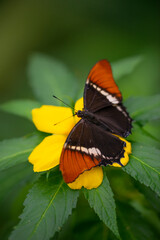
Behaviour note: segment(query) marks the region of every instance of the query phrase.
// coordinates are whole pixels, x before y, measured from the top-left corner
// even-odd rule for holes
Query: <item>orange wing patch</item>
[[[60,162],[60,169],[62,173],[64,180],[66,183],[70,183],[74,181],[75,181],[76,178],[85,171],[90,169],[98,165],[99,165],[99,161],[97,159],[93,159],[92,161],[91,157],[85,154],[82,155],[81,153],[77,151],[73,151],[69,149],[63,149],[62,152]]]
[[[108,92],[114,95],[121,100],[122,100],[122,96],[120,91],[119,91],[118,87],[115,82],[113,78],[112,72],[110,64],[107,60],[102,60],[100,61],[94,65],[90,72],[88,76],[88,79],[94,83],[98,86],[104,89]]]

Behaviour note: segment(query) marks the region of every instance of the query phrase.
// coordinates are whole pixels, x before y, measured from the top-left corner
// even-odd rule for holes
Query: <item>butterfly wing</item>
[[[86,113],[89,112],[101,124],[97,125],[86,119],[81,119],[75,126],[70,133],[63,148],[60,161],[60,170],[62,171],[63,177],[66,183],[71,183],[81,174],[85,171],[97,166],[105,165],[111,165],[116,162],[122,165],[120,160],[124,155],[124,147],[126,143],[118,138],[118,137],[112,134],[113,133],[126,137],[130,132],[132,126],[131,123],[131,119],[122,103],[122,96],[113,78],[111,68],[109,62],[105,60],[101,60],[91,70],[86,81],[84,93],[84,108]]]
[[[75,126],[70,133],[63,148],[60,161],[60,170],[62,171],[63,177],[66,183],[74,182],[79,175],[85,171],[90,169],[96,166],[107,165],[111,165],[115,162],[119,163],[121,166],[120,159],[124,154],[124,150],[125,142],[124,142],[114,135],[98,126],[86,120],[81,119]]]
[[[112,106],[112,105],[105,108],[99,110],[94,113],[95,118],[105,126],[113,133],[123,137],[127,137],[131,132],[132,124],[132,120],[127,112],[125,108],[122,104],[120,104],[118,105]]]
[[[132,120],[127,112],[125,108],[122,104],[122,96],[113,78],[112,73],[111,66],[107,60],[102,60],[95,64],[95,65],[91,70],[89,74],[85,85],[84,96],[84,108],[95,115],[95,117],[109,128],[111,132],[119,135],[123,137],[128,136],[131,131],[132,125]]]
[[[84,107],[91,112],[95,112],[97,110],[109,105],[121,103],[122,99],[122,96],[113,78],[112,72],[110,64],[107,60],[101,60],[94,65],[89,74],[85,85],[84,96]]]

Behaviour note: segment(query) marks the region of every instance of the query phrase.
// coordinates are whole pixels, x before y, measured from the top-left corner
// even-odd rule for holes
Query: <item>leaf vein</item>
[[[132,156],[132,157],[141,163],[143,164],[141,165],[144,165],[151,169],[157,173],[160,174],[160,172],[159,172],[154,168],[149,165],[141,160],[141,159],[138,158],[133,155]]]
[[[33,148],[29,148],[31,149],[27,149],[23,151],[13,154],[10,155],[5,157],[0,158],[0,162],[1,161],[11,158],[16,157],[23,154],[27,153],[33,150]]]
[[[52,203],[56,196],[63,184],[63,180],[62,180],[57,190],[51,199],[47,207],[43,213],[42,214],[39,220],[33,230],[32,233],[31,233],[29,238],[27,239],[31,239],[33,235],[36,231],[39,226],[45,215]]]

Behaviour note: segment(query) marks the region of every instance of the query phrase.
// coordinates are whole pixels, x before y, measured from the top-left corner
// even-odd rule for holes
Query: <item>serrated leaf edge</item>
[[[58,188],[51,199],[47,207],[41,216],[39,220],[33,230],[28,239],[31,239],[34,234],[39,226],[39,225],[41,222],[46,213],[54,200],[59,191],[63,184],[64,183],[63,180],[62,180]]]
[[[109,215],[106,209],[105,208],[105,207],[103,203],[102,199],[98,190],[97,188],[95,192],[97,192],[99,198],[101,202],[103,207],[104,207],[103,209],[104,209],[107,216],[109,217]],[[120,238],[119,232],[118,229],[118,225],[116,230],[115,228],[116,232],[116,235],[114,231],[113,232],[119,240]],[[98,215],[101,221],[102,220],[104,222],[101,216],[99,216],[99,213]],[[112,229],[114,229],[114,225],[112,223]],[[115,211],[116,209],[116,204],[114,207]],[[112,192],[112,198],[114,196]],[[97,215],[97,212],[95,210],[94,208],[94,210],[96,213]],[[106,223],[104,224],[108,227],[106,224]]]

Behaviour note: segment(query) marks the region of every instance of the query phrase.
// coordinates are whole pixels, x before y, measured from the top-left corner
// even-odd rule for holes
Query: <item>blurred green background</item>
[[[112,63],[124,58],[135,56],[139,56],[143,58],[132,74],[126,76],[119,80],[119,86],[125,99],[130,96],[141,96],[158,94],[160,89],[160,33],[159,29],[160,17],[159,1],[140,0],[130,1],[125,0],[121,1],[117,0],[83,0],[79,1],[69,0],[25,0],[0,0],[0,103],[10,100],[27,98],[34,99],[32,91],[28,83],[28,79],[27,70],[29,61],[33,54],[38,53],[43,53],[47,55],[52,56],[67,65],[68,67],[83,84],[91,67],[98,61],[105,58]],[[2,112],[0,112],[0,139],[18,137],[33,131],[35,128],[32,123],[22,118]],[[12,208],[8,212],[3,214],[3,221],[10,217],[10,221],[3,231],[6,234],[7,229],[11,229],[18,221],[18,216],[22,210],[22,203],[29,186],[18,195],[21,200],[20,205],[17,205],[16,199],[12,204]],[[79,212],[82,206],[86,211],[91,211],[88,215],[93,216],[94,220],[90,224],[97,224],[97,219],[95,215],[88,207],[85,208],[86,202],[82,199],[79,203]],[[147,127],[155,136],[160,137],[156,126],[160,127],[159,122],[155,122],[148,125]],[[22,188],[25,185],[26,178],[21,184]],[[104,228],[103,223],[98,231]],[[128,179],[127,175],[123,175],[124,179]],[[73,218],[78,216],[74,213]],[[65,228],[69,227],[66,223]]]

